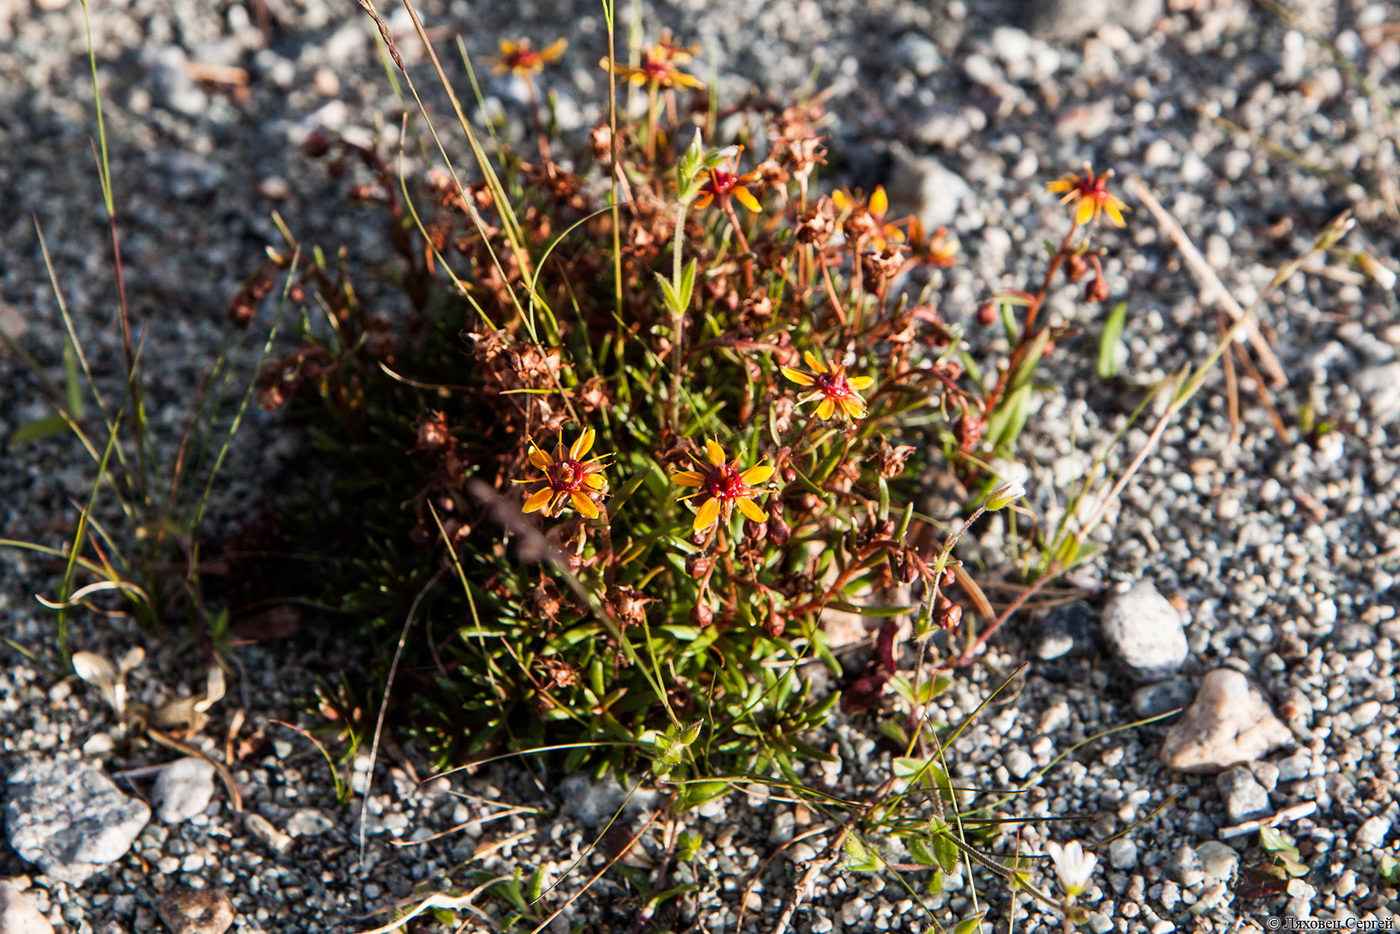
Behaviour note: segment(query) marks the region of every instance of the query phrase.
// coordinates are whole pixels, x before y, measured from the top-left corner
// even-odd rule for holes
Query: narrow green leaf
[[[1117,358],[1126,319],[1127,302],[1119,302],[1111,310],[1105,322],[1100,338],[1097,363],[1097,375],[1103,379],[1110,379],[1118,376],[1118,367]]]
[[[68,424],[61,415],[55,414],[28,422],[18,427],[9,437],[9,446],[17,446],[32,442],[36,442],[62,433],[68,428]]]

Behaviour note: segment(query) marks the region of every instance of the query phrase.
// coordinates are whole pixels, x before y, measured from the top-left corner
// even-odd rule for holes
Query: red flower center
[[[1081,197],[1091,200],[1104,201],[1109,197],[1108,184],[1109,172],[1097,176],[1090,174],[1079,180],[1077,187]]]
[[[715,169],[710,171],[710,180],[702,188],[718,196],[728,195],[738,183],[738,176],[727,171]]]
[[[668,80],[672,71],[665,61],[644,54],[640,68],[652,81],[661,82]]]
[[[580,490],[584,484],[589,472],[586,466],[575,460],[564,459],[555,462],[548,470],[547,474],[550,485],[555,491],[571,493]]]
[[[828,398],[835,399],[851,398],[853,394],[843,374],[834,372],[815,374],[814,380],[816,388]]]
[[[740,473],[728,465],[717,465],[710,471],[704,482],[704,488],[711,496],[724,500],[737,499],[751,494],[751,490],[744,481]]]
[[[534,67],[540,60],[539,52],[528,49],[519,49],[503,57],[504,64],[510,68],[518,69]]]

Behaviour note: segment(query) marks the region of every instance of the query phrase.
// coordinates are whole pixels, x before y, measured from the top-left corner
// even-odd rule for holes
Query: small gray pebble
[[[153,787],[152,796],[157,816],[163,823],[172,824],[186,820],[202,812],[208,805],[214,793],[215,770],[208,761],[196,757],[187,757],[171,763],[161,770]]]

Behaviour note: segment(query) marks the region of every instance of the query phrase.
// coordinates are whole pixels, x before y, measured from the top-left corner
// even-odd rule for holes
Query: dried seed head
[[[882,437],[880,447],[876,454],[876,465],[877,471],[881,477],[888,480],[901,475],[905,469],[908,458],[914,453],[915,449],[912,445],[891,445]]]
[[[427,451],[439,450],[447,445],[453,440],[444,413],[435,411],[428,413],[421,417],[415,427],[417,439],[416,449]]]
[[[714,615],[712,608],[702,600],[696,603],[691,612],[690,616],[690,620],[692,624],[700,628],[705,628],[713,623]]]

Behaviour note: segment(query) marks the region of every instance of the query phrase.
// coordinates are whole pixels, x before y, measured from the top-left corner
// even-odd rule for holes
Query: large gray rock
[[[1223,668],[1208,672],[1193,703],[1167,733],[1161,752],[1162,761],[1171,768],[1183,772],[1212,773],[1259,759],[1274,749],[1291,742],[1293,735],[1275,715],[1263,697],[1240,672]]]
[[[201,758],[187,757],[171,763],[161,770],[155,782],[152,794],[157,816],[162,822],[170,824],[182,822],[202,812],[208,805],[214,792],[215,770],[211,763]]]
[[[973,200],[975,193],[964,179],[931,156],[916,154],[904,146],[897,144],[891,147],[892,161],[888,193],[897,213],[908,213],[916,215],[926,231],[932,231],[941,226],[952,226],[963,206]]]
[[[77,886],[126,853],[150,819],[150,810],[144,803],[122,794],[114,783],[97,769],[75,760],[41,760],[27,762],[9,774],[5,824],[10,844],[22,858],[37,865],[49,877]]]
[[[17,887],[8,882],[0,882],[0,934],[53,934],[53,927],[48,921]]]
[[[1104,636],[1114,653],[1134,678],[1144,682],[1162,680],[1179,669],[1189,655],[1189,646],[1180,613],[1147,581],[1140,581],[1129,590],[1110,599],[1101,613],[1101,624]]]
[[[1093,34],[1106,25],[1115,25],[1136,33],[1144,33],[1150,30],[1163,14],[1163,0],[1025,0],[1020,8],[1019,24],[1032,35],[1050,41],[1073,42]]]

